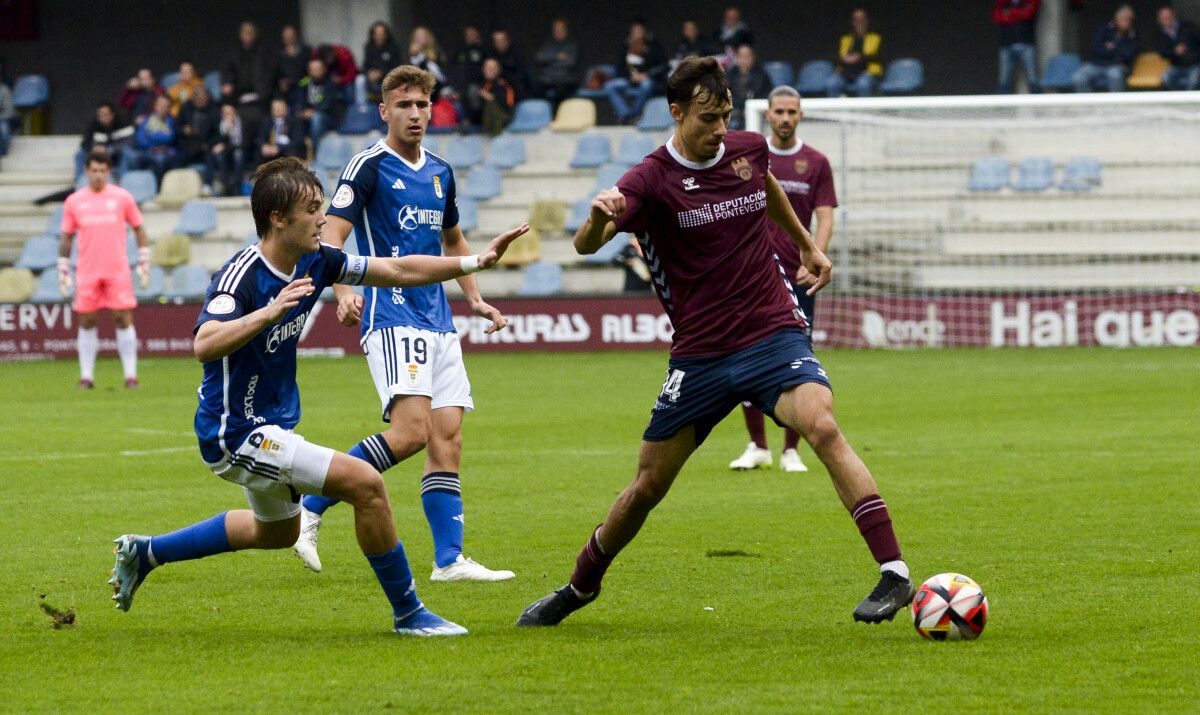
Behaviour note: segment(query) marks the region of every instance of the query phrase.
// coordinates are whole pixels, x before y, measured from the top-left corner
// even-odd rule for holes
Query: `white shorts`
[[[458,406],[470,413],[474,406],[457,333],[441,333],[410,327],[396,326],[372,331],[368,336],[363,346],[374,383],[382,405],[383,420],[390,423],[390,408],[395,396],[419,395],[431,397],[431,409]]]
[[[221,462],[209,465],[213,472],[224,479],[242,486],[252,510],[259,521],[268,522],[290,519],[300,513],[299,494],[320,495],[334,454],[334,450],[307,442],[302,436],[274,425],[266,425],[254,430],[232,456]]]

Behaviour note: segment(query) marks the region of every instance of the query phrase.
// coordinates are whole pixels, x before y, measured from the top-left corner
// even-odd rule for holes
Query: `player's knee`
[[[299,519],[290,519],[282,522],[272,522],[268,524],[259,523],[255,541],[256,546],[261,549],[281,549],[288,548],[294,545],[299,537],[300,527]]]
[[[397,460],[402,460],[424,449],[430,441],[431,426],[427,421],[413,420],[401,426],[394,423],[385,434],[385,440]]]
[[[387,505],[388,501],[385,484],[381,475],[373,469],[364,464],[368,469],[356,482],[353,492],[352,504],[357,508],[370,509],[376,509]]]
[[[819,452],[831,448],[842,439],[839,426],[831,413],[825,413],[811,422],[803,432],[805,439],[815,451]]]
[[[643,472],[638,477],[630,488],[631,494],[635,503],[648,509],[654,507],[664,499],[669,490],[670,485],[668,481],[656,479],[651,475]]]

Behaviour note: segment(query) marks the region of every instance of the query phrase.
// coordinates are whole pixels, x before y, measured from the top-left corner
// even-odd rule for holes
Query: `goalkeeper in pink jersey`
[[[140,210],[129,192],[109,182],[112,160],[104,150],[94,150],[87,155],[85,166],[87,185],[71,194],[64,203],[57,270],[60,290],[65,298],[70,296],[72,283],[69,258],[73,240],[78,239],[78,260],[76,265],[74,310],[79,316],[77,347],[80,364],[80,389],[91,389],[94,385],[94,368],[98,345],[98,311],[105,308],[111,312],[116,329],[116,341],[123,368],[126,388],[137,388],[137,341],[132,314],[137,302],[134,292],[126,247],[126,224],[134,230],[138,247],[136,270],[141,288],[149,284],[149,246]]]

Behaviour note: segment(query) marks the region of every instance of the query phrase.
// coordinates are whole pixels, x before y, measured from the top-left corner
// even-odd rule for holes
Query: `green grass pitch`
[[[127,614],[113,610],[108,585],[111,539],[124,532],[156,534],[244,504],[240,490],[205,470],[190,432],[199,367],[187,360],[143,360],[141,391],[121,390],[116,361],[100,361],[96,391],[77,392],[74,362],[0,365],[4,407],[0,412],[0,516],[4,544],[0,711],[265,711],[696,712],[898,711],[943,706],[990,711],[1187,711],[1196,708],[1200,510],[1197,496],[1200,374],[1195,350],[825,352],[822,356],[836,388],[839,423],[877,476],[916,581],[946,570],[976,578],[990,598],[991,620],[978,642],[932,644],[917,637],[905,611],[892,624],[854,624],[850,609],[877,581],[876,567],[812,453],[803,448],[810,474],[732,473],[725,468],[747,441],[738,415],[723,423],[685,469],[671,494],[611,569],[601,598],[554,630],[519,630],[512,625],[523,606],[565,582],[581,544],[633,472],[640,433],[664,374],[665,354],[468,355],[479,410],[466,419],[464,473],[468,554],[491,566],[515,569],[518,579],[502,584],[430,584],[431,542],[419,504],[420,457],[391,470],[387,478],[398,525],[427,605],[471,629],[464,638],[421,640],[392,636],[389,609],[353,539],[350,508],[331,510],[321,537],[324,574],[306,572],[290,551],[241,553],[163,567],[150,576]],[[298,430],[312,441],[344,449],[381,427],[366,365],[354,358],[300,362],[304,418]],[[56,630],[38,604],[41,593],[55,608],[77,610],[76,624]],[[782,432],[771,427],[772,448],[778,453]]]

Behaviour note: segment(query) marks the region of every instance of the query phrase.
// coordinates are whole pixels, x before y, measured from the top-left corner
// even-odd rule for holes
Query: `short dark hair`
[[[100,163],[112,169],[112,156],[103,148],[97,147],[92,149],[87,153],[85,161],[85,167],[93,163]]]
[[[385,95],[392,90],[402,87],[417,87],[421,89],[428,95],[432,95],[436,82],[436,78],[431,72],[412,65],[400,65],[389,71],[382,80],[381,91]]]
[[[277,212],[286,215],[297,203],[313,193],[323,197],[323,189],[316,175],[299,158],[286,156],[274,159],[259,166],[252,177],[251,207],[257,234],[260,238],[265,237],[271,226],[271,215]]]
[[[669,103],[685,107],[693,101],[705,103],[716,97],[726,101],[730,93],[730,87],[725,73],[716,59],[710,56],[700,57],[693,56],[683,59],[668,78],[666,84],[666,97]]]

